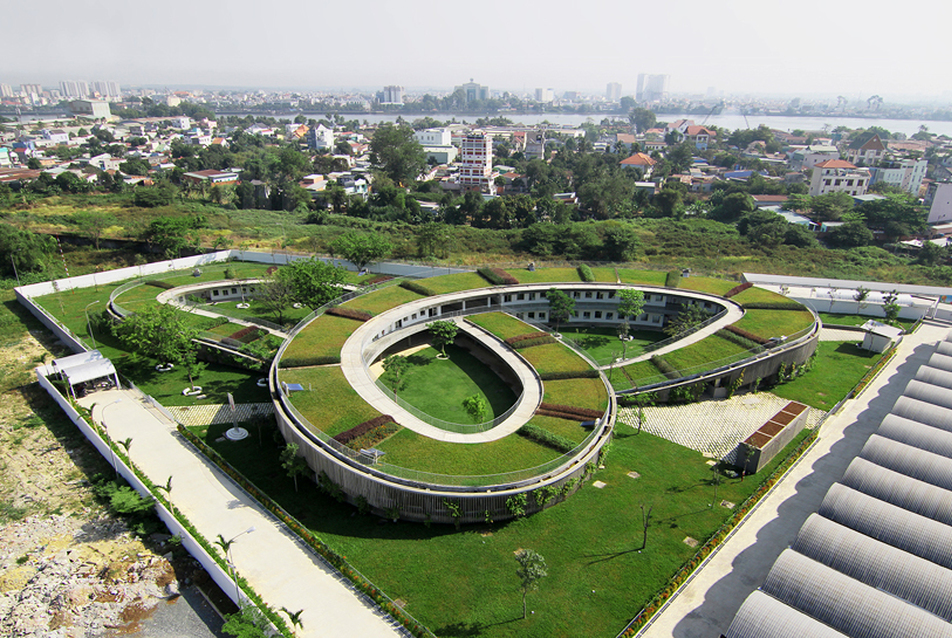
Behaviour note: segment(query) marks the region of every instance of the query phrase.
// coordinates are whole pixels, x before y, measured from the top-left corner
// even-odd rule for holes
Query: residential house
[[[870,167],[871,179],[871,184],[882,183],[893,186],[918,197],[923,180],[926,174],[928,163],[926,159],[902,159],[900,160],[885,160],[877,166]]]
[[[847,149],[847,160],[855,165],[876,166],[885,156],[886,148],[878,134],[874,134],[866,140],[863,136],[859,137],[850,144]]]
[[[89,165],[104,171],[111,171],[119,170],[119,167],[123,160],[120,158],[116,158],[107,153],[104,153],[99,155],[91,157],[88,160],[80,159],[80,163],[86,163]]]
[[[546,139],[544,130],[530,130],[525,132],[525,148],[524,155],[527,160],[536,159],[546,160]]]
[[[684,133],[684,139],[693,144],[697,150],[706,150],[711,142],[716,138],[716,132],[709,129],[703,126],[694,126],[692,125],[687,127]]]
[[[870,179],[869,169],[861,169],[849,162],[842,160],[836,159],[834,160],[827,160],[816,165],[813,170],[809,194],[812,198],[832,192],[845,192],[852,196],[866,194]]]
[[[452,136],[448,128],[431,128],[414,132],[414,137],[418,143],[425,147],[433,147],[448,146],[452,144]]]
[[[308,148],[314,150],[325,150],[332,149],[335,145],[335,136],[333,131],[320,123],[317,127],[309,129],[305,137],[307,142]]]
[[[638,152],[625,159],[620,162],[620,165],[626,167],[632,167],[642,171],[642,175],[645,179],[649,178],[652,172],[653,168],[658,162],[643,152]]]
[[[788,155],[788,164],[790,169],[794,171],[801,171],[813,169],[818,163],[832,159],[836,159],[840,158],[839,151],[835,146],[827,145],[814,144],[807,146],[793,149]]]
[[[933,182],[928,189],[925,200],[925,204],[930,206],[927,222],[933,224],[952,221],[952,182]]]

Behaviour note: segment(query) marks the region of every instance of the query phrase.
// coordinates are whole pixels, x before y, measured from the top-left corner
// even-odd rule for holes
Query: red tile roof
[[[818,168],[838,168],[855,169],[856,166],[844,160],[838,159],[831,159],[814,165]]]
[[[624,166],[654,166],[657,162],[648,155],[640,152],[632,155],[624,160],[622,160],[620,164]]]

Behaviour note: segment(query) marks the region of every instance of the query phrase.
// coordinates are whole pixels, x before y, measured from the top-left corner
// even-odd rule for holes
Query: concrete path
[[[461,332],[466,332],[500,357],[518,376],[523,387],[523,393],[519,405],[502,423],[484,432],[462,433],[447,431],[424,421],[394,401],[376,385],[372,373],[364,363],[362,344],[367,336],[379,329],[374,320],[363,323],[348,339],[341,351],[341,369],[346,379],[358,394],[369,404],[382,413],[391,415],[400,425],[429,438],[453,443],[482,443],[501,439],[515,432],[530,419],[542,400],[542,384],[536,372],[528,363],[499,341],[457,317],[455,321]]]
[[[303,547],[283,525],[228,479],[213,465],[182,442],[175,430],[175,424],[161,418],[141,404],[134,393],[118,390],[90,394],[79,402],[86,407],[97,404],[93,418],[104,423],[113,440],[133,439],[129,452],[133,461],[155,484],[163,484],[172,476],[171,500],[206,538],[213,541],[220,533],[226,540],[242,534],[231,547],[232,559],[239,575],[243,576],[266,603],[274,608],[302,609],[303,629],[298,629],[297,636],[395,636],[404,634],[380,610],[364,603],[350,587],[342,582],[338,573],[325,565],[322,560]],[[241,534],[251,527],[256,528],[253,532]]]
[[[823,327],[820,332],[819,337],[820,341],[852,342],[863,341],[866,333],[862,331],[856,331],[833,328]]]
[[[201,316],[212,318],[226,317],[229,322],[248,327],[252,326],[257,327],[283,339],[287,337],[287,333],[281,330],[274,329],[254,322],[190,305],[177,301],[177,297],[183,296],[206,289],[210,286],[210,281],[182,286],[162,291],[155,299],[160,303],[171,305],[183,311]],[[264,280],[252,279],[250,280],[234,280],[235,285],[242,285],[260,283]]]
[[[748,595],[760,586],[779,554],[790,545],[807,517],[817,510],[829,487],[841,478],[844,471],[889,411],[919,367],[928,361],[938,342],[950,332],[951,325],[925,322],[915,334],[905,336],[896,354],[874,381],[856,398],[848,402],[821,426],[818,440],[733,532],[726,542],[697,570],[688,582],[638,635],[653,638],[711,638],[726,632],[735,614]]]
[[[274,411],[274,403],[248,403],[235,405],[236,410],[234,415],[228,404],[206,404],[190,406],[166,406],[165,409],[180,423],[186,426],[196,426],[231,423],[235,420],[242,422],[251,421],[262,415],[271,415]]]

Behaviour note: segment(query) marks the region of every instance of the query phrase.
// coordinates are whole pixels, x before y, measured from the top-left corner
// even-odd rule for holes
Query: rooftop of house
[[[626,166],[654,166],[657,162],[645,153],[640,152],[634,154],[620,162],[621,165]]]
[[[816,168],[845,169],[855,169],[858,167],[847,161],[839,159],[830,159],[816,164]]]
[[[850,143],[849,149],[854,150],[860,150],[867,151],[871,150],[876,151],[885,151],[885,146],[878,134],[873,134],[873,136],[864,140],[863,135]]]

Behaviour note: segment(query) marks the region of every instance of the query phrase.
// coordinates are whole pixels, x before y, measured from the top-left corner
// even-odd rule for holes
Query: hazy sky
[[[727,93],[840,94],[853,98],[923,95],[952,97],[947,31],[952,21],[952,4],[946,0],[794,0],[657,1],[629,0],[542,1],[484,0],[477,2],[418,0],[389,1],[193,0],[129,1],[113,0],[0,0],[5,46],[0,61],[0,82],[16,85],[28,81],[55,87],[62,79],[115,80],[125,85],[194,85],[321,88],[377,87],[386,84],[449,90],[470,78],[495,88],[530,92],[537,87],[604,92],[606,82],[621,82],[624,94],[633,94],[638,73],[669,73],[671,91],[704,93],[710,87]]]

